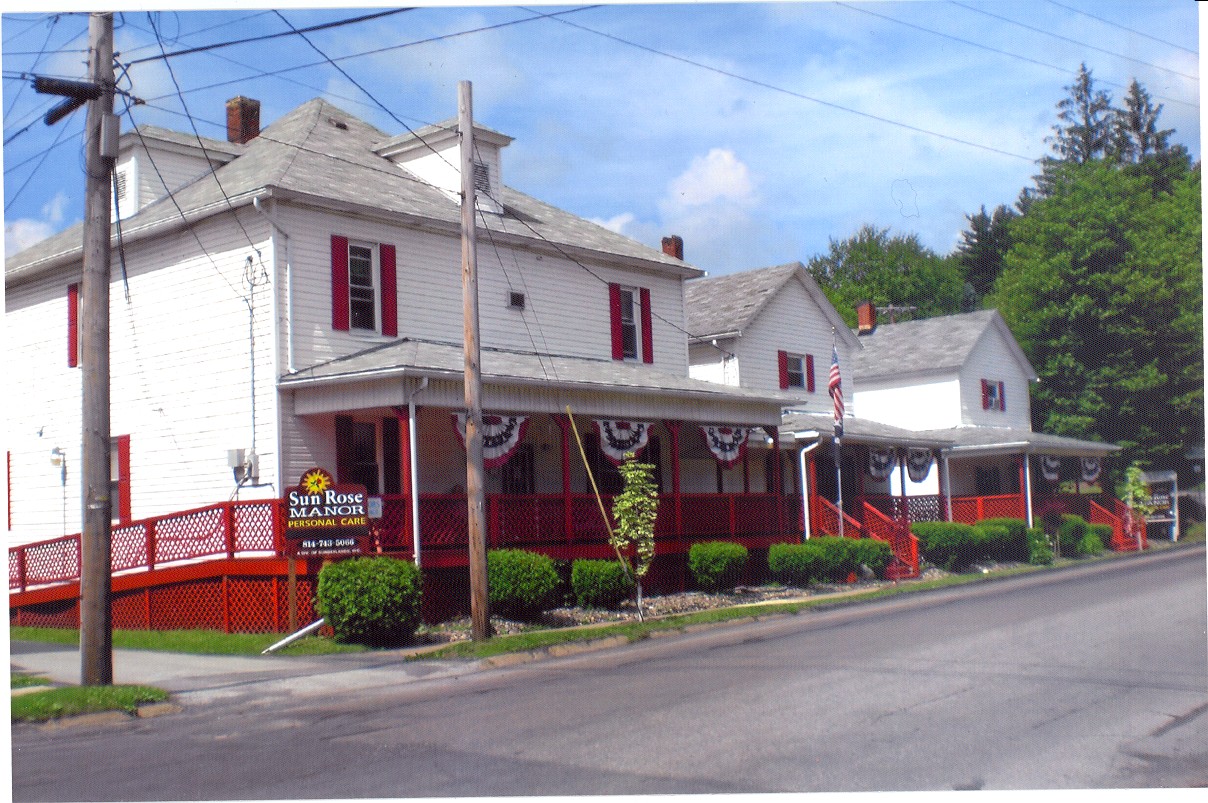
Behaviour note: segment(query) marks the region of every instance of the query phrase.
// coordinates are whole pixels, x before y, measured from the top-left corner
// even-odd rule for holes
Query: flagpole
[[[838,520],[839,538],[844,536],[844,517],[842,497],[841,458],[841,438],[843,434],[844,401],[841,383],[841,375],[837,351],[836,330],[832,326],[832,361],[828,381],[828,391],[832,398],[834,414],[834,459],[836,468]]]
[[[844,518],[842,492],[841,477],[841,461],[840,457],[841,447],[841,435],[836,435],[834,442],[834,459],[836,468],[837,488],[838,528],[838,533],[839,537],[844,537]]]

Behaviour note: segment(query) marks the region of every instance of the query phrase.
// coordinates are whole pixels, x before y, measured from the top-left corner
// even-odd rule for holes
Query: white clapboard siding
[[[863,382],[855,399],[862,418],[910,430],[942,429],[961,425],[961,386],[955,374],[927,379],[915,377],[894,381],[881,378],[874,384],[867,381]],[[844,377],[845,389],[848,382]]]
[[[263,258],[271,276],[271,249],[264,224],[245,212],[244,225],[253,242],[225,215],[193,227],[207,254],[191,235],[126,246],[127,301],[118,258],[114,256],[110,308],[111,435],[130,435],[131,471],[131,517],[136,519],[228,500],[235,487],[225,450],[251,447],[251,334],[244,269],[248,257]],[[12,343],[14,370],[9,384],[10,418],[13,423],[11,488],[13,498],[11,540],[33,540],[61,535],[61,489],[56,471],[49,463],[49,450],[56,445],[68,450],[67,530],[79,531],[80,368],[67,368],[66,284],[78,280],[78,266],[69,271],[10,288],[6,300],[6,326]],[[261,482],[275,483],[276,420],[271,291],[267,286],[257,291],[255,313],[256,423]],[[240,499],[277,493],[270,488],[242,491]]]
[[[580,266],[561,257],[542,255],[494,244],[480,233],[478,248],[480,336],[482,346],[610,359],[611,345],[608,282],[651,289],[655,365],[675,373],[687,373],[687,348],[683,330],[682,292],[679,278],[600,265]],[[390,340],[376,335],[331,331],[330,237],[334,234],[369,243],[390,243],[396,247],[399,336],[460,343],[463,333],[460,238],[456,236],[282,205],[277,213],[290,242],[290,259],[293,267],[292,324],[295,367],[301,369]],[[512,291],[525,294],[525,308],[519,311],[507,304]]]
[[[1029,384],[1027,373],[997,327],[990,326],[976,344],[960,372],[962,423],[982,426],[1005,427],[1028,430],[1031,426]],[[1006,411],[982,409],[981,379],[1004,383]]]

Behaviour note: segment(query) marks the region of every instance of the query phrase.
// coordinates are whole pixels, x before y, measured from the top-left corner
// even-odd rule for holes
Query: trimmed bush
[[[954,522],[920,522],[912,525],[912,531],[919,539],[921,551],[928,561],[949,571],[959,571],[965,569],[981,556],[977,547],[978,542],[982,540],[971,525]]]
[[[1058,540],[1061,555],[1068,557],[1075,555],[1077,546],[1086,534],[1088,523],[1080,516],[1069,514],[1062,514],[1057,531]]]
[[[1111,530],[1110,526],[1104,525],[1089,525],[1085,534],[1076,545],[1074,554],[1080,557],[1086,557],[1098,555],[1104,552],[1105,548],[1101,535],[1101,528],[1106,529],[1109,539]]]
[[[877,577],[883,578],[885,569],[889,564],[893,556],[892,548],[888,543],[872,538],[853,539],[850,545],[852,563],[858,569],[862,565],[867,567],[875,573]]]
[[[1002,560],[1002,556],[1010,551],[1010,529],[1005,526],[982,521],[974,525],[974,538],[971,547],[974,562],[985,559],[994,560]]]
[[[695,543],[690,547],[688,559],[689,568],[698,586],[704,591],[714,591],[731,588],[736,584],[748,560],[748,553],[746,548],[740,544],[722,541]]]
[[[522,620],[534,619],[556,603],[559,578],[552,559],[542,554],[517,549],[489,550],[487,557],[488,591],[488,601],[493,612],[507,618]]]
[[[1054,559],[1054,554],[1048,536],[1040,526],[1026,529],[1026,535],[1029,555],[1028,563],[1032,565],[1050,565]]]
[[[1113,531],[1112,527],[1107,524],[1088,524],[1088,533],[1094,533],[1099,539],[1105,550],[1112,543]]]
[[[818,545],[815,538],[804,543],[796,544],[774,544],[769,547],[768,556],[768,565],[770,573],[777,581],[796,587],[805,588],[818,575],[817,568],[822,559],[823,547]]]
[[[596,560],[580,559],[573,562],[571,568],[571,584],[577,604],[582,607],[595,608],[613,608],[633,593],[635,587],[632,580],[617,560]]]
[[[999,561],[1020,562],[1025,562],[1029,560],[1029,551],[1026,520],[1014,518],[996,518],[979,521],[977,525],[990,525],[1006,527],[1008,532],[1006,539],[993,544],[990,553],[986,556]]]
[[[329,564],[320,571],[316,592],[319,613],[333,629],[337,641],[377,647],[397,646],[412,639],[421,619],[421,573],[412,563],[385,557],[361,557]]]
[[[825,579],[840,582],[846,581],[849,574],[857,569],[857,565],[854,560],[854,547],[856,539],[833,536],[822,536],[810,540],[820,548],[820,558],[816,566],[816,572],[815,579],[821,580]]]

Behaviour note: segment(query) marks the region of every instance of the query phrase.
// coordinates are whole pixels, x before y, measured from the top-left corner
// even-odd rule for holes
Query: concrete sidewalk
[[[377,688],[395,688],[400,684],[422,679],[457,676],[478,670],[478,662],[452,661],[406,661],[407,651],[376,651],[372,653],[290,657],[201,655],[125,649],[115,649],[113,653],[114,683],[150,685],[165,689],[183,700],[196,703],[251,694],[284,693],[296,696],[327,694],[334,688],[345,690],[367,690]],[[14,641],[10,645],[10,664],[13,671],[22,671],[65,684],[79,684],[81,674],[80,651],[76,646]]]

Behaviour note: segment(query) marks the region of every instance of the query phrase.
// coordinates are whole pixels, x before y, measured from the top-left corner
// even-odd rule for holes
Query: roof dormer
[[[377,144],[373,149],[374,153],[387,159],[413,174],[422,181],[438,189],[455,203],[460,204],[461,193],[460,156],[460,139],[457,120],[451,120],[422,128]],[[477,206],[480,211],[503,214],[502,194],[503,183],[501,152],[514,139],[483,126],[475,125],[473,161]]]

